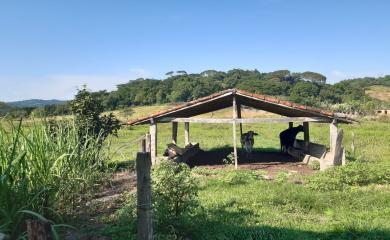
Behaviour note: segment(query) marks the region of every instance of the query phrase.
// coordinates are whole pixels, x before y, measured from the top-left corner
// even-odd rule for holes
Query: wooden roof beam
[[[230,124],[234,122],[237,123],[278,123],[301,122],[312,122],[327,123],[331,122],[331,120],[326,118],[316,117],[284,117],[282,118],[246,118],[236,119],[230,118],[232,119],[226,118],[164,118],[157,121],[160,122],[178,122],[201,123],[230,123]]]

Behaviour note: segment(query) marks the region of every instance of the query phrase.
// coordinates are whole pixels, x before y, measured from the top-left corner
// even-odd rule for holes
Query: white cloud
[[[83,85],[87,85],[87,88],[94,91],[101,90],[108,90],[110,91],[116,89],[116,85],[125,83],[132,79],[152,77],[151,73],[144,69],[138,68],[131,68],[125,74],[100,75],[78,74],[61,74],[35,77],[19,76],[0,76],[0,82],[1,86],[0,93],[0,101],[11,101],[34,98],[45,99],[72,99],[78,88],[82,87]]]

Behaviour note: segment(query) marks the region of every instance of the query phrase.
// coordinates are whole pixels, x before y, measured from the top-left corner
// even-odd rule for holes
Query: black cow
[[[279,134],[280,139],[281,151],[282,152],[287,152],[287,151],[289,147],[293,147],[296,137],[299,132],[304,132],[304,129],[302,125],[298,125],[300,126],[290,128],[283,131]]]

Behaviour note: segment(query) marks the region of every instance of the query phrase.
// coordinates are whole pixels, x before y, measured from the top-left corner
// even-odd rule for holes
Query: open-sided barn
[[[296,141],[293,147],[288,148],[287,152],[295,158],[308,162],[312,160],[320,161],[321,169],[325,169],[334,165],[340,165],[344,162],[345,154],[342,146],[343,132],[337,128],[337,123],[344,123],[348,124],[356,122],[354,119],[349,118],[344,115],[283,100],[277,98],[236,89],[229,89],[184,104],[164,111],[159,112],[143,118],[126,123],[130,125],[150,124],[150,149],[152,162],[154,165],[157,161],[157,124],[160,123],[172,122],[172,141],[176,144],[177,136],[177,124],[183,121],[185,128],[185,145],[190,143],[189,133],[190,129],[190,124],[201,123],[217,123],[232,124],[233,128],[233,132],[232,136],[235,162],[235,167],[238,167],[239,161],[237,151],[237,142],[236,129],[238,125],[242,137],[242,124],[249,123],[288,123],[291,129],[294,122],[303,123],[304,137],[304,141]],[[330,149],[328,152],[325,146],[310,142],[309,122],[318,123],[326,123],[330,124]],[[241,112],[242,105],[256,109],[261,110],[280,115],[282,117],[268,118],[241,118]],[[226,108],[232,107],[232,118],[196,118],[197,115],[203,114]]]

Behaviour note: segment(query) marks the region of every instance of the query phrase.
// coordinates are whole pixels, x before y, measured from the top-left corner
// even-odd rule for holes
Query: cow
[[[293,147],[296,137],[299,132],[304,132],[304,129],[302,125],[298,125],[300,126],[290,128],[283,131],[279,133],[280,140],[281,152],[282,152],[286,153],[289,147]]]
[[[258,134],[252,131],[248,131],[248,132],[241,135],[241,142],[242,148],[244,148],[247,153],[247,154],[251,153],[253,148],[254,142],[254,136],[258,135]]]

